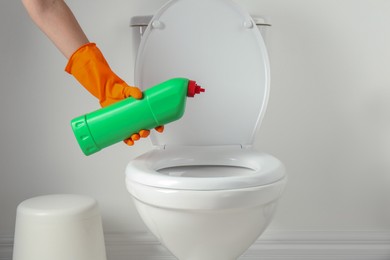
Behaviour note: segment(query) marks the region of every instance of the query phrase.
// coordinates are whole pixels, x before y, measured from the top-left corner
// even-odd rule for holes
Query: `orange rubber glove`
[[[111,70],[103,55],[96,45],[95,43],[89,43],[82,46],[72,54],[65,69],[65,71],[74,76],[79,82],[82,85],[93,95],[98,98],[101,106],[104,107],[128,97],[133,97],[137,99],[142,99],[142,93],[140,89],[136,87],[132,87],[128,85]],[[123,141],[129,145],[133,145],[135,141],[148,136],[150,132],[149,130],[141,130],[139,134],[135,134]],[[163,126],[155,128],[158,132],[162,132],[164,128]]]

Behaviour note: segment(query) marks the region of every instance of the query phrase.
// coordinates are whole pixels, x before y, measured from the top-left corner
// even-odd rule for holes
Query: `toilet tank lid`
[[[131,18],[130,23],[130,27],[134,27],[147,26],[149,24],[153,17],[153,15],[149,15],[145,16],[135,16]]]
[[[194,80],[206,89],[206,93],[187,100],[186,110],[183,117],[178,121],[168,124],[163,134],[151,133],[152,144],[159,146],[170,145],[248,145],[252,144],[257,129],[265,113],[268,98],[270,79],[269,62],[265,44],[261,35],[250,15],[235,3],[229,0],[177,0],[169,2],[158,11],[149,24],[142,38],[136,63],[135,74],[135,82],[138,87],[145,89],[156,85],[171,78],[182,77]]]

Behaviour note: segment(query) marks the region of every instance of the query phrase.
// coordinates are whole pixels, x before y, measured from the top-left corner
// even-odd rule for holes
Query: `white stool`
[[[59,194],[55,195],[42,196],[29,199],[19,204],[17,211],[14,243],[13,260],[106,260],[106,256],[102,224],[97,203],[94,199],[84,196]]]

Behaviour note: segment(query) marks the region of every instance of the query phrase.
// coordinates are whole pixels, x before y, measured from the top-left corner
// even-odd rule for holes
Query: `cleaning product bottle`
[[[106,147],[128,138],[143,129],[148,130],[158,126],[166,124],[179,119],[183,116],[187,97],[194,97],[196,94],[206,91],[193,81],[183,78],[174,78],[148,89],[143,92],[143,98],[139,100],[130,97],[103,108],[82,116],[75,118],[71,121],[71,125],[76,138],[82,150],[85,155],[90,155],[97,152]]]

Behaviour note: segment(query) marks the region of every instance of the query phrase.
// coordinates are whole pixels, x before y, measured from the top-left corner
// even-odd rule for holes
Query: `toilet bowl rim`
[[[129,162],[126,169],[126,181],[153,187],[159,188],[183,190],[221,190],[238,189],[262,186],[276,182],[286,177],[286,172],[284,166],[280,160],[269,154],[257,151],[252,148],[244,149],[240,146],[212,146],[208,147],[192,146],[178,146],[167,149],[154,149],[140,156]],[[248,174],[241,176],[237,175],[226,177],[190,177],[170,176],[162,174],[157,170],[173,167],[179,167],[182,166],[210,166],[235,167],[239,172],[241,168],[253,170],[252,174]]]
[[[199,210],[206,210],[210,211],[221,210],[234,210],[247,208],[260,207],[279,200],[283,193],[288,180],[287,175],[285,177],[273,183],[265,185],[254,187],[236,189],[222,190],[176,190],[152,187],[126,180],[127,189],[132,196],[133,200],[137,201],[142,204],[146,204],[150,206],[167,209],[186,210],[194,211]]]

